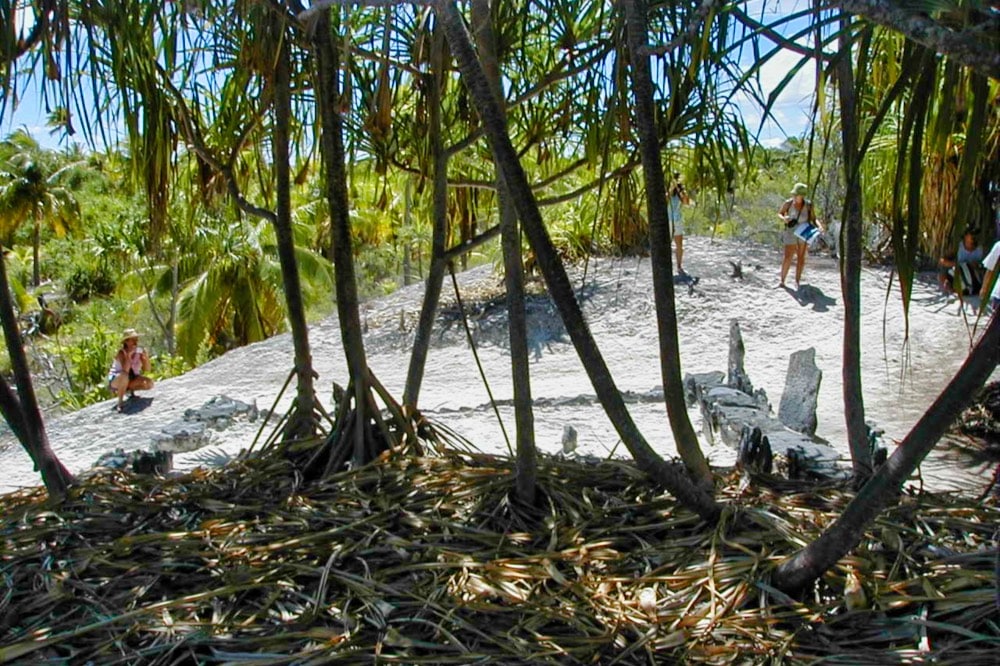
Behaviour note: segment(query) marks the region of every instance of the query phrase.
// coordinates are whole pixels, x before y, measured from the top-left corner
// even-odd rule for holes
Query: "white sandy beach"
[[[800,292],[778,288],[780,249],[746,242],[692,237],[686,239],[685,265],[689,274],[700,278],[696,286],[676,285],[682,365],[685,372],[726,371],[730,319],[739,320],[746,346],[746,369],[755,386],[765,389],[775,410],[780,400],[790,353],[812,346],[823,377],[819,401],[817,434],[846,455],[841,370],[843,307],[837,261],[829,256],[810,256]],[[909,325],[909,342],[904,345],[904,322],[897,285],[886,299],[890,276],[886,269],[863,270],[863,380],[867,418],[885,430],[889,448],[904,436],[963,362],[971,341],[960,305],[941,296],[931,276],[915,285]],[[147,408],[135,414],[115,414],[109,401],[47,421],[49,440],[58,456],[73,473],[89,468],[102,453],[116,448],[149,449],[151,434],[219,394],[269,409],[292,367],[292,342],[287,334],[231,352],[184,375],[163,381],[144,396],[154,398]],[[584,283],[580,266],[573,270],[590,326],[621,389],[646,394],[661,385],[649,258],[591,259]],[[558,452],[564,425],[572,425],[579,434],[579,453],[601,456],[626,454],[602,410],[552,305],[539,296],[529,306],[532,351],[532,391],[536,402],[536,440],[542,451]],[[420,400],[421,409],[431,420],[447,424],[484,451],[501,452],[507,449],[455,309],[448,281]],[[370,365],[382,382],[397,396],[401,394],[424,286],[414,285],[364,305]],[[477,348],[494,396],[501,403],[511,398],[504,312],[501,302],[469,316],[476,332]],[[321,399],[329,406],[332,382],[347,384],[339,327],[335,316],[309,328]],[[175,455],[175,468],[185,470],[204,464],[218,464],[250,444],[260,423],[243,422],[212,434],[212,444],[198,451]],[[981,489],[987,471],[967,464],[950,452],[937,452],[923,465],[924,480],[937,489]],[[1,493],[41,482],[27,455],[9,436],[0,441]],[[668,456],[675,452],[662,403],[638,402],[630,405],[634,418],[655,449]],[[496,294],[500,279],[487,266],[460,275],[468,308],[482,305],[475,295]],[[731,464],[734,451],[703,443],[712,464]],[[499,407],[508,432],[514,432],[511,408]],[[731,262],[742,262],[745,280],[732,279]],[[700,414],[693,408],[691,418],[700,428]],[[286,394],[278,406],[284,410],[292,397]]]

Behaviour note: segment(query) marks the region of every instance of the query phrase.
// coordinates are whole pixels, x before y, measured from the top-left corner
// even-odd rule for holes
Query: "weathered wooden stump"
[[[842,478],[847,471],[840,465],[840,457],[836,450],[823,440],[815,436],[815,400],[812,401],[811,417],[808,409],[798,411],[796,423],[805,431],[797,431],[772,414],[766,394],[760,389],[754,389],[743,367],[744,347],[738,324],[734,321],[730,329],[730,352],[728,373],[712,372],[685,375],[684,379],[685,393],[689,406],[697,404],[703,417],[704,434],[712,442],[721,442],[737,449],[737,466],[750,471],[771,472],[777,459],[793,478]],[[786,386],[786,398],[790,401],[798,384],[793,383],[792,394]],[[801,384],[808,388],[815,384]]]

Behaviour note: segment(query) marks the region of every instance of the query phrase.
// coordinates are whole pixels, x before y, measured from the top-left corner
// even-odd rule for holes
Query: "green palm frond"
[[[227,291],[219,280],[217,272],[205,271],[182,289],[178,306],[177,353],[190,363],[195,362],[199,351],[209,335],[214,323],[218,321],[218,314],[227,297]]]

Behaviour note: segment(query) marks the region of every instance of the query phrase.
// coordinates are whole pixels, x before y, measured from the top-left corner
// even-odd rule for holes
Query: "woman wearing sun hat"
[[[801,279],[808,247],[806,242],[795,235],[794,230],[798,225],[807,222],[816,225],[816,219],[813,204],[804,198],[808,191],[808,186],[804,183],[799,182],[794,185],[791,192],[791,198],[785,201],[779,209],[778,214],[784,225],[782,233],[782,240],[784,248],[780,286],[785,287],[785,282],[792,260],[796,259],[795,283],[798,288]]]
[[[141,390],[150,390],[153,386],[153,381],[142,374],[150,371],[150,362],[146,351],[138,346],[139,340],[139,334],[135,329],[129,328],[122,333],[121,347],[116,354],[108,378],[108,387],[117,397],[116,411],[121,411],[123,407],[125,394],[130,391]]]

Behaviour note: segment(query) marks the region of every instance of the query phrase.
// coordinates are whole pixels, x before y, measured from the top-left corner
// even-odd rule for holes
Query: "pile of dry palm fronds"
[[[791,599],[767,584],[770,566],[816,536],[842,509],[850,497],[838,488],[769,489],[764,483],[740,492],[735,478],[726,478],[724,519],[713,528],[648,486],[647,478],[625,462],[590,464],[551,459],[542,460],[544,508],[534,513],[511,502],[512,463],[496,457],[451,454],[419,458],[396,455],[306,486],[279,454],[236,463],[227,468],[164,481],[108,473],[85,481],[61,506],[47,505],[41,490],[0,499],[0,662],[80,664],[561,663],[640,664],[683,662],[732,663],[826,662],[852,664],[931,659],[952,664],[990,663],[1000,651],[994,531],[1000,517],[998,508],[948,496],[903,496],[898,507],[884,514],[859,548],[802,598]],[[856,611],[845,608],[844,582],[856,577],[862,587],[852,597]]]

